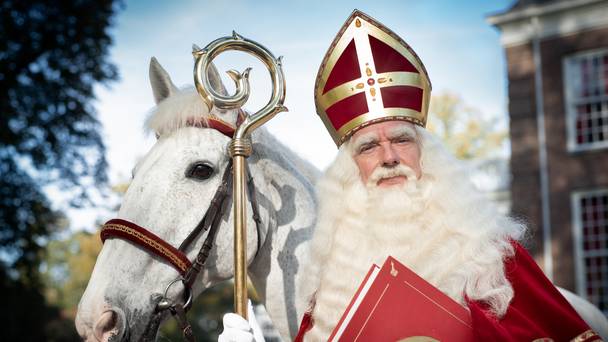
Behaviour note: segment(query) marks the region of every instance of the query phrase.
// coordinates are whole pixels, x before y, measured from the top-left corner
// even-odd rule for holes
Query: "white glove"
[[[250,322],[248,322],[240,315],[233,313],[228,313],[223,316],[223,323],[224,329],[218,338],[218,342],[263,342],[264,340],[263,335],[253,312],[251,301],[248,301],[248,315]]]

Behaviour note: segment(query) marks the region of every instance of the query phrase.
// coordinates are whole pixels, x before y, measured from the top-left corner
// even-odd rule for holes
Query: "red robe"
[[[515,255],[505,261],[505,269],[507,278],[513,286],[514,296],[505,315],[499,320],[489,311],[484,303],[473,301],[468,301],[468,306],[471,312],[474,332],[476,341],[533,341],[537,340],[546,341],[573,341],[580,342],[601,341],[600,337],[592,331],[567,301],[547,278],[529,254],[518,243],[514,243]],[[306,332],[312,328],[313,322],[310,313],[306,313],[303,319],[297,336],[294,341],[302,341]]]

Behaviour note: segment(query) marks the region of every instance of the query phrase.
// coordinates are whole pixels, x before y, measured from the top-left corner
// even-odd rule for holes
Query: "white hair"
[[[215,108],[210,111],[205,104],[194,88],[187,88],[173,94],[160,102],[151,112],[145,123],[146,131],[150,131],[155,132],[158,136],[171,133],[181,128],[195,125],[197,120],[204,122],[208,117],[214,117],[222,120],[232,125],[236,122],[237,110],[223,110]]]
[[[372,263],[381,265],[387,256],[391,255],[455,300],[466,306],[466,299],[484,302],[497,317],[503,316],[513,296],[513,289],[505,275],[504,260],[514,254],[511,242],[522,239],[526,226],[499,213],[495,205],[482,196],[472,185],[463,164],[451,155],[438,139],[423,129],[416,129],[421,150],[422,175],[419,180],[408,179],[404,187],[370,189],[362,183],[358,169],[352,157],[353,152],[349,142],[341,146],[336,160],[326,171],[317,185],[320,204],[315,234],[310,245],[309,259],[303,266],[308,278],[300,288],[300,295],[314,297],[313,328],[306,336],[309,340],[324,340],[328,337]]]

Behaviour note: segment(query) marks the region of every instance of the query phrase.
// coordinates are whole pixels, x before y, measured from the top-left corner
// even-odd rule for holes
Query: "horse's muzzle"
[[[93,319],[94,322],[91,328],[82,324],[77,320],[76,325],[79,333],[83,341],[92,342],[121,341],[127,340],[126,339],[128,327],[125,314],[121,309],[115,307],[104,311],[97,317]]]

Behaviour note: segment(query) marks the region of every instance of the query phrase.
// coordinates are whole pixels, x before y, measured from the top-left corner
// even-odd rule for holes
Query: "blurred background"
[[[148,62],[155,55],[178,86],[193,86],[191,44],[204,46],[213,39],[236,32],[263,44],[277,55],[283,55],[289,113],[280,114],[266,126],[280,140],[322,170],[336,155],[333,143],[315,112],[313,93],[316,72],[329,44],[355,7],[384,23],[411,45],[425,63],[434,87],[428,125],[458,157],[469,162],[473,182],[504,211],[528,222],[532,232],[527,247],[553,282],[590,300],[608,315],[608,0],[479,0],[463,2],[444,1],[291,1],[193,1],[170,2],[79,0],[65,2],[4,0],[0,7],[0,299],[2,303],[0,341],[78,341],[73,322],[78,304],[101,246],[97,228],[116,212],[131,177],[131,169],[156,140],[143,132],[143,123],[154,103],[148,79]],[[232,287],[227,283],[203,294],[189,315],[199,340],[216,341],[223,313],[232,310]],[[219,70],[252,68],[252,97],[246,107],[254,112],[269,99],[270,79],[261,63],[241,53],[227,53],[216,60]],[[181,340],[173,321],[165,325],[160,340]]]

